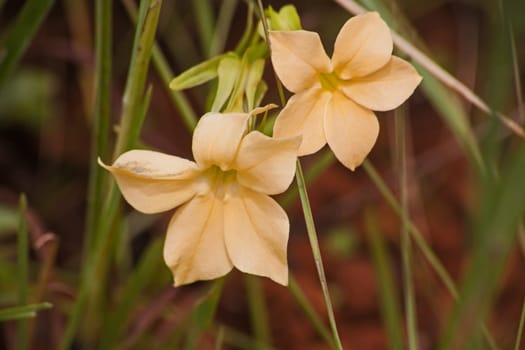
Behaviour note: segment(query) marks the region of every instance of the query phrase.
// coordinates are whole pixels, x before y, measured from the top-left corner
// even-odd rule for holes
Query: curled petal
[[[229,170],[236,154],[241,140],[246,130],[249,114],[245,113],[206,113],[199,121],[194,131],[192,148],[194,157],[196,161],[201,167],[206,168],[212,165],[217,165],[223,170]]]
[[[132,150],[120,155],[112,166],[107,166],[99,160],[99,164],[112,173],[115,178],[123,196],[129,204],[139,211],[146,213],[156,213],[171,209],[187,201],[200,191],[200,184],[197,178],[200,173],[195,163],[185,159],[157,152],[142,150]]]
[[[365,77],[361,78],[353,79],[348,82],[341,85],[341,89],[345,95],[361,105],[373,110],[380,111],[384,111],[396,108],[408,98],[413,92],[422,79],[412,65],[398,57],[392,56],[391,60],[387,64],[377,71]]]
[[[253,131],[243,138],[239,150],[236,160],[237,179],[240,184],[255,191],[273,195],[284,192],[292,182],[295,171],[297,156],[297,151],[301,141],[301,136],[291,138],[279,139],[269,137],[257,131]]]
[[[393,42],[390,30],[387,25],[381,18],[377,12],[370,12],[365,14],[352,17],[342,27],[335,41],[332,62],[334,69],[341,79],[347,79],[364,76],[373,72],[385,65],[390,59],[393,48]]]
[[[289,232],[289,224],[287,216],[283,209],[271,198],[265,195],[241,187],[238,190],[238,194],[230,197],[224,206],[224,224],[225,240],[228,253],[235,267],[244,272],[267,277],[283,285],[287,285],[288,281],[287,252],[287,244]]]
[[[327,142],[338,160],[349,169],[353,170],[363,162],[375,143],[379,132],[379,125],[376,117],[373,112],[355,103],[340,93],[334,93],[330,106],[325,119],[325,127]]]
[[[211,193],[203,196],[197,196],[189,202],[177,210],[169,224],[163,252],[165,262],[173,273],[175,286],[186,284],[199,280],[208,280],[217,278],[226,274],[232,269],[233,265],[227,253],[224,240],[224,214],[222,202],[215,199]]]
[[[323,147],[326,143],[323,121],[326,112],[327,104],[330,100],[330,93],[324,91],[320,89],[312,89],[299,93],[291,97],[276,119],[273,131],[274,137],[282,138],[302,135],[302,141],[298,153],[299,156],[311,154],[316,152]]]
[[[319,84],[318,72],[327,73],[331,71],[331,67],[330,60],[326,54],[318,34],[314,32],[299,30],[294,31],[270,31],[271,55],[272,63],[277,74],[286,88],[295,93],[302,91]]]

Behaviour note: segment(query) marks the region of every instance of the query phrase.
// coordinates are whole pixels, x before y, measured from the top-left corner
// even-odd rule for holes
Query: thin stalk
[[[28,267],[29,251],[28,232],[26,219],[27,201],[25,195],[21,193],[19,200],[19,214],[18,237],[18,256],[17,260],[18,268],[18,303],[21,307],[28,303]],[[28,324],[27,320],[18,320],[17,337],[18,341],[17,344],[17,348],[22,350],[27,349],[29,344],[28,333]]]
[[[455,301],[458,301],[459,297],[459,292],[453,280],[439,259],[432,250],[417,227],[408,219],[408,229],[415,243],[421,251],[426,259],[437,274]],[[400,205],[391,191],[378,173],[374,166],[367,160],[365,160],[362,165],[365,171],[395,212],[400,216],[402,210]],[[498,349],[493,338],[485,324],[483,324],[482,329],[484,335],[491,349]]]
[[[415,297],[411,264],[412,264],[411,240],[408,228],[409,216],[408,196],[407,173],[406,150],[406,133],[405,116],[401,109],[398,109],[395,114],[397,159],[400,173],[399,180],[401,212],[401,248],[404,283],[404,295],[406,322],[408,341],[408,350],[418,350],[417,327],[417,319]]]
[[[89,254],[92,250],[96,236],[98,222],[103,204],[103,188],[106,180],[105,173],[101,167],[97,164],[97,156],[106,159],[108,146],[109,126],[111,118],[111,71],[112,65],[111,61],[112,23],[112,0],[97,0],[95,4],[95,28],[96,32],[95,39],[96,61],[95,87],[96,92],[92,131],[89,186],[88,195],[88,203],[84,255],[84,259],[87,260]]]
[[[164,88],[168,93],[172,102],[175,107],[181,114],[183,122],[189,131],[191,131],[195,128],[197,121],[197,117],[190,104],[184,94],[178,91],[175,91],[169,88],[169,84],[174,75],[174,74],[169,65],[165,56],[157,43],[154,43],[152,54],[152,61],[154,66],[162,81]],[[136,25],[137,19],[137,11],[136,4],[132,1],[121,0],[130,18]]]
[[[194,10],[194,13],[197,19],[197,23],[202,51],[205,54],[206,58],[209,58],[209,49],[212,42],[213,36],[214,25],[213,20],[212,10],[210,5],[209,0],[193,0],[192,2]]]
[[[221,53],[224,49],[225,44],[232,21],[233,16],[235,12],[237,6],[238,0],[224,0],[219,11],[218,17],[214,32],[209,49],[209,57],[215,56]]]
[[[308,317],[314,328],[327,344],[329,344],[333,347],[335,347],[334,339],[332,337],[329,330],[326,327],[323,321],[320,317],[307,298],[297,283],[291,272],[289,278],[289,288],[293,296],[306,315]]]
[[[330,297],[324,269],[316,231],[312,213],[308,197],[305,183],[301,165],[299,160],[297,160],[296,176],[296,180],[303,210],[307,231],[316,267],[318,273],[323,294],[324,300],[326,306],[333,338],[336,346],[336,349],[341,350],[343,349],[339,336],[333,309]]]
[[[524,326],[525,322],[525,297],[522,306],[522,308],[520,318],[518,329],[517,331],[515,343],[514,350],[519,350],[520,348],[521,340]]]
[[[143,98],[144,86],[149,65],[149,61],[162,1],[158,0],[147,0],[140,3],[139,17],[125,92],[123,98],[123,108],[119,132],[114,152],[114,159],[134,143],[143,118]],[[116,216],[120,201],[118,193],[115,186],[111,186],[107,196],[108,200],[104,212],[105,213],[98,226],[100,239],[96,240],[92,255],[89,263],[84,265],[85,269],[82,275],[81,285],[76,299],[74,308],[61,343],[60,349],[66,350],[70,348],[81,319],[85,316],[87,302],[91,299],[96,302],[100,301],[100,293],[103,289],[102,283],[106,280],[108,261],[112,255],[110,250],[116,235],[110,233],[110,229]],[[96,304],[91,308],[97,308]]]
[[[250,275],[245,275],[245,286],[246,284],[248,302],[250,309],[251,323],[258,346],[254,347],[261,350],[265,349],[267,344],[271,344],[271,340],[267,312],[267,308],[263,291],[262,291],[260,282],[258,278]]]

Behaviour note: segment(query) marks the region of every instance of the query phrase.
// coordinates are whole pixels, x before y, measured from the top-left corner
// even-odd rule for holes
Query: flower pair
[[[316,33],[300,30],[270,32],[271,58],[276,71],[286,88],[295,93],[276,119],[273,138],[256,131],[248,131],[248,120],[252,115],[265,111],[270,107],[256,109],[251,113],[207,113],[199,120],[193,135],[192,149],[195,162],[153,151],[135,150],[124,153],[110,166],[102,165],[113,174],[125,199],[136,209],[145,213],[156,213],[179,207],[169,223],[164,248],[164,259],[173,273],[176,285],[217,278],[227,273],[234,267],[244,272],[268,277],[285,286],[288,280],[286,251],[289,231],[288,217],[282,208],[269,196],[285,192],[293,179],[297,156],[314,153],[328,143],[339,160],[352,170],[362,162],[376,141],[379,129],[378,122],[372,110],[382,111],[397,107],[411,94],[421,79],[408,63],[392,55],[393,44],[389,29],[377,13],[370,13],[347,20],[337,38],[332,59],[328,58]]]

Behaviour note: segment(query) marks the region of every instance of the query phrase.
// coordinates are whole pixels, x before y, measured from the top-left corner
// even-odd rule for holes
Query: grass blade
[[[255,349],[263,350],[267,348],[267,344],[271,344],[270,332],[268,320],[267,309],[265,298],[260,282],[257,277],[249,275],[245,276],[245,284],[247,292],[247,296],[250,309],[251,324],[258,344]]]
[[[21,193],[19,200],[19,215],[18,238],[18,257],[17,261],[18,267],[18,305],[26,305],[28,302],[28,269],[29,251],[28,232],[26,219],[27,201],[25,195]],[[26,320],[20,320],[18,323],[17,334],[18,338],[17,347],[19,349],[27,349],[29,344],[28,334],[29,326]]]
[[[379,294],[381,310],[387,333],[392,350],[402,350],[405,348],[402,336],[403,332],[403,321],[397,299],[398,295],[391,269],[392,263],[390,262],[383,238],[380,232],[377,223],[378,221],[373,212],[367,212],[366,219],[366,225],[368,232],[368,237],[371,254],[379,284]]]
[[[21,319],[26,318],[31,318],[36,316],[36,312],[40,310],[47,309],[51,308],[53,305],[49,303],[45,302],[44,303],[24,305],[25,306],[19,306],[1,309],[0,312],[0,321],[4,321]]]
[[[12,27],[8,36],[3,44],[4,48],[0,56],[0,71],[0,88],[11,75],[24,52],[27,48],[31,40],[47,15],[55,0],[27,0],[17,17]]]

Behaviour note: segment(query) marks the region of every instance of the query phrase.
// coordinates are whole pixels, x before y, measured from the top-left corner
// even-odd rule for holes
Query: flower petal
[[[334,93],[325,118],[325,127],[327,142],[338,160],[349,169],[353,170],[363,162],[375,143],[379,132],[379,125],[376,117],[373,112],[355,103],[340,93]]]
[[[412,65],[404,60],[394,56],[391,59],[385,66],[373,73],[364,77],[350,80],[340,86],[345,95],[356,102],[370,109],[378,111],[384,111],[396,108],[408,98],[413,92],[422,79]]]
[[[283,285],[287,285],[288,281],[287,254],[287,244],[289,232],[289,222],[286,213],[274,200],[266,195],[255,192],[240,186],[237,195],[230,196],[224,206],[224,223],[226,248],[235,267],[244,272],[267,277]]]
[[[326,111],[327,104],[330,100],[330,93],[319,89],[310,89],[292,96],[287,103],[276,119],[273,131],[273,136],[280,138],[290,137],[298,135],[302,135],[302,141],[298,153],[299,156],[311,154],[316,152],[323,147],[326,143],[323,121]]]
[[[246,130],[249,114],[245,113],[206,113],[199,121],[194,131],[192,148],[194,157],[196,161],[201,167],[206,168],[212,165],[217,165],[223,170],[229,170],[236,154],[241,140]]]
[[[302,30],[296,30],[294,31],[269,31],[271,47],[271,58],[275,71],[286,88],[290,91],[297,93],[319,84],[318,72],[329,73],[331,70],[330,60],[326,54],[318,34],[314,32]]]
[[[240,184],[255,191],[273,195],[284,192],[290,185],[294,177],[297,157],[297,153],[301,140],[300,136],[291,138],[279,139],[269,137],[257,131],[251,132],[242,140],[236,160],[237,179]]]
[[[120,155],[112,166],[107,166],[99,160],[99,164],[112,173],[115,178],[123,196],[129,204],[139,211],[146,213],[156,213],[171,209],[187,201],[199,191],[200,183],[196,179],[200,173],[195,163],[185,159],[157,152],[142,150],[132,150]]]
[[[364,76],[371,73],[385,65],[390,59],[393,48],[393,42],[390,30],[387,25],[381,18],[377,12],[370,12],[365,14],[352,17],[342,27],[335,41],[332,61],[334,69],[341,79],[347,79]]]
[[[163,252],[165,262],[173,273],[175,286],[186,284],[199,280],[210,280],[224,275],[232,269],[233,265],[226,250],[224,238],[224,215],[223,204],[211,194],[197,196],[176,211],[169,224]]]

